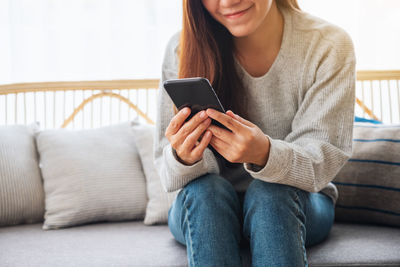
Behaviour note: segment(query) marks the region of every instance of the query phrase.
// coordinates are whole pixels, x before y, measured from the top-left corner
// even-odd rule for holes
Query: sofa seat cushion
[[[356,224],[344,224],[335,223],[327,240],[326,241],[307,250],[310,266],[374,266],[400,266],[400,228],[380,226]]]
[[[144,226],[143,221],[134,221],[132,222],[106,223],[93,224],[52,231],[42,231],[41,224],[23,225],[0,228],[0,258],[1,266],[140,266],[187,266],[186,251],[185,247],[175,241],[169,230],[167,225]],[[387,227],[344,224],[335,224],[327,241],[308,250],[310,266],[400,266],[400,229]],[[246,262],[245,266],[250,266],[249,259],[249,249],[245,249],[241,252]]]

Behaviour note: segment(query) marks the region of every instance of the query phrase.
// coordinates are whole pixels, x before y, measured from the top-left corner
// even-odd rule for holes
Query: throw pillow
[[[43,229],[54,229],[87,223],[103,221],[115,221],[143,219],[147,200],[145,179],[138,152],[134,143],[133,135],[131,131],[130,122],[93,129],[76,130],[60,129],[43,131],[38,133],[37,140],[45,192],[45,218]]]
[[[155,126],[147,124],[142,124],[138,122],[132,122],[132,129],[140,156],[146,178],[147,191],[148,201],[144,220],[144,224],[148,225],[157,224],[162,224],[167,223],[168,215],[168,211],[172,204],[179,190],[168,193],[163,190],[160,179],[155,167],[153,159],[153,142]]]
[[[34,134],[38,131],[39,123],[34,123],[28,126],[22,125],[0,126],[0,226],[14,225],[25,223],[34,223],[43,221],[44,207],[44,195],[41,175],[39,167]]]
[[[364,123],[355,123],[353,135],[353,153],[351,158],[343,167],[334,180],[334,184],[338,187],[339,195],[336,207],[336,219],[340,221],[345,221],[382,224],[396,226],[400,226],[400,125],[391,125]]]
[[[368,119],[356,116],[355,117],[354,122],[367,122],[375,124],[382,124],[382,122],[377,120],[372,119]]]

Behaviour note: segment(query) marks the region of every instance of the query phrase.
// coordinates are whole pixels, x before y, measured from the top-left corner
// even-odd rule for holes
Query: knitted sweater
[[[270,141],[269,157],[265,166],[257,166],[249,163],[237,164],[227,164],[226,160],[216,156],[210,148],[206,148],[201,160],[192,165],[186,165],[177,160],[176,152],[164,134],[173,116],[173,103],[162,86],[162,82],[167,79],[177,78],[178,68],[177,50],[179,43],[179,32],[170,39],[166,49],[162,67],[162,78],[158,92],[155,137],[153,149],[155,164],[165,191],[171,192],[182,188],[191,181],[207,173],[217,173],[232,183],[237,192],[243,192],[253,179],[293,186],[309,192],[323,192],[336,202],[338,195],[337,189],[331,182],[351,155],[355,96],[355,58],[352,40],[344,30],[321,19],[307,13],[280,8],[284,18],[284,29],[280,50],[275,60],[267,73],[260,77],[251,77],[235,58],[236,68],[245,86],[250,107],[248,119],[260,128]]]

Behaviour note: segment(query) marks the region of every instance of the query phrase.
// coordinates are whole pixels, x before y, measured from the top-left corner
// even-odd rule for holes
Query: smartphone
[[[212,108],[225,114],[225,110],[219,100],[208,79],[200,77],[195,78],[189,78],[173,79],[167,80],[163,82],[163,86],[177,108],[180,110],[185,107],[189,107],[191,109],[191,113],[185,121],[189,120],[197,113],[208,108]],[[215,125],[225,129],[231,131],[222,124],[212,119],[211,123]]]

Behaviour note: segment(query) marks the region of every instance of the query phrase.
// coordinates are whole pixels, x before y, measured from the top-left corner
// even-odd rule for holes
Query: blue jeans
[[[252,266],[307,266],[306,247],[319,243],[326,238],[332,226],[334,218],[334,206],[332,200],[327,196],[321,193],[310,193],[297,188],[285,185],[270,183],[255,179],[251,183],[245,193],[237,193],[231,183],[217,174],[205,174],[187,184],[179,193],[168,213],[168,223],[170,231],[178,242],[186,246],[189,266],[207,266],[229,267],[242,266],[240,254],[240,247],[244,244],[250,245]]]

